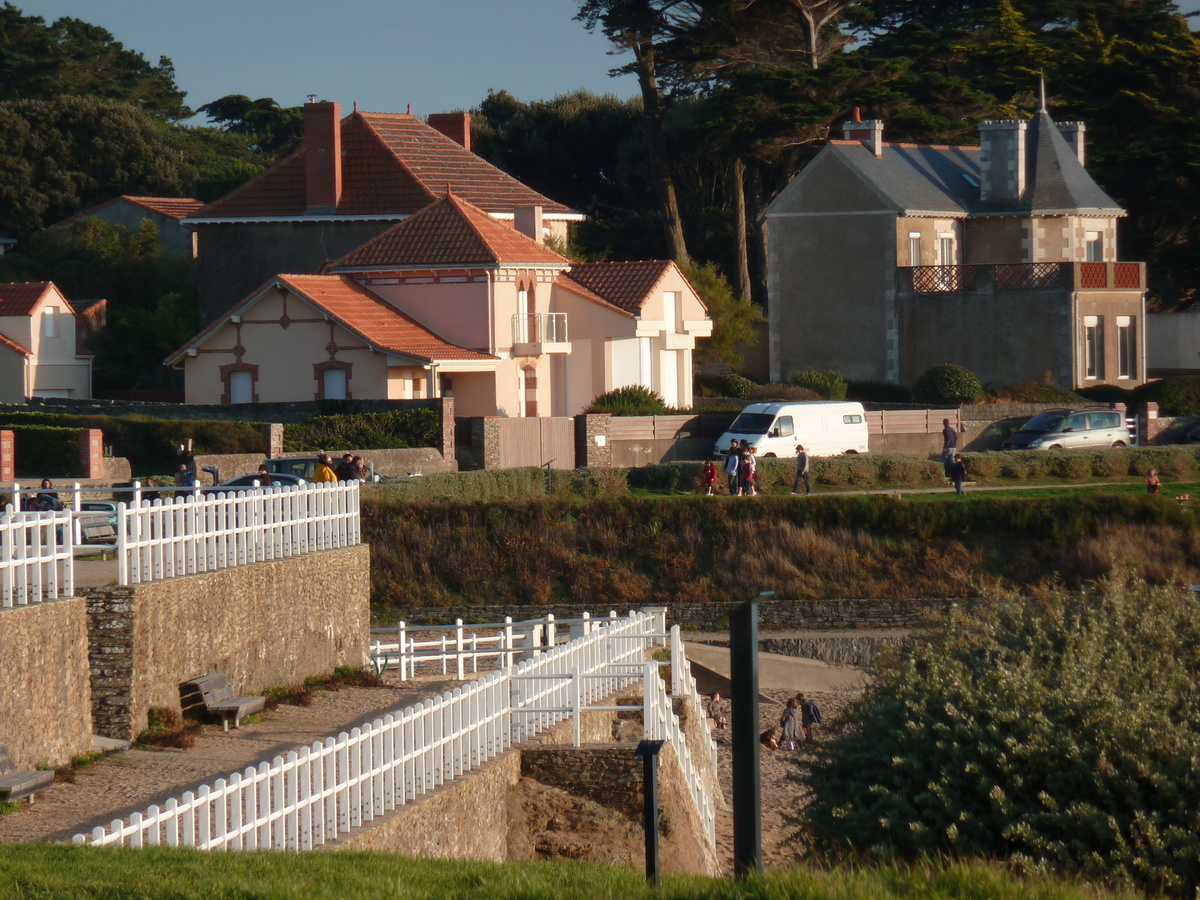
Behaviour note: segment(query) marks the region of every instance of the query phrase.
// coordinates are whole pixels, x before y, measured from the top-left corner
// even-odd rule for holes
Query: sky
[[[66,15],[104,27],[128,48],[139,51],[152,63],[167,55],[175,65],[177,82],[193,109],[227,94],[272,97],[283,107],[301,105],[309,94],[350,107],[356,100],[364,111],[404,112],[410,103],[417,116],[476,107],[491,89],[502,89],[524,101],[547,99],[582,88],[627,98],[637,94],[632,76],[609,77],[608,71],[628,58],[608,55],[609,46],[602,34],[590,34],[573,18],[578,0],[320,0],[12,0],[27,15],[40,15],[49,22]],[[1179,0],[1183,11],[1200,10],[1200,0]]]
[[[10,0],[25,13],[51,21],[67,15],[104,27],[127,48],[141,52],[152,64],[165,55],[175,64],[176,80],[193,109],[227,94],[272,97],[283,107],[301,105],[309,94],[350,107],[355,100],[364,111],[404,112],[409,104],[418,116],[477,107],[491,89],[504,90],[524,101],[550,98],[582,88],[626,98],[636,95],[636,82],[630,77],[610,78],[607,72],[624,61],[608,55],[609,44],[602,34],[592,34],[572,18],[579,6],[575,0],[220,0]]]

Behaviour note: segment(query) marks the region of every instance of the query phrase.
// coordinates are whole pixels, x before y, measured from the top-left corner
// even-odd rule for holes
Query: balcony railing
[[[538,348],[535,352],[547,352],[550,348],[544,346],[564,344],[568,343],[567,314],[562,312],[521,315],[514,315],[512,319],[512,341],[515,349],[520,346],[527,347],[532,345]]]
[[[1110,290],[1143,291],[1146,284],[1144,262],[1043,262],[1034,263],[967,266],[923,266],[897,269],[897,288],[900,293],[946,293],[980,291],[1029,291],[1052,290],[1081,291]]]

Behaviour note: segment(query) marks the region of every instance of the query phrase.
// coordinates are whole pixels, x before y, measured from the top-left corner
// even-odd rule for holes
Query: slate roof
[[[982,213],[1039,214],[1071,214],[1093,212],[1108,215],[1122,215],[1124,211],[1093,180],[1044,108],[1030,121],[1026,134],[1026,191],[1018,203],[983,204],[980,199],[980,148],[884,143],[882,155],[877,157],[859,141],[831,141],[828,148],[868,183],[874,186],[900,213],[912,215],[929,214],[965,215]]]
[[[395,218],[414,214],[448,189],[490,214],[509,214],[518,206],[541,206],[544,216],[579,216],[573,210],[544,196],[511,177],[413,115],[354,112],[342,119],[342,193],[335,215]],[[303,217],[306,213],[305,151],[303,147],[272,168],[199,211],[193,218]]]
[[[394,225],[330,265],[329,270],[362,268],[379,269],[414,267],[492,266],[506,264],[553,265],[565,267],[570,264],[567,259],[513,228],[494,219],[483,210],[453,194],[447,194],[410,217]]]
[[[85,210],[48,227],[55,228],[93,215],[102,209],[119,202],[127,202],[179,221],[188,216],[193,215],[205,207],[205,203],[191,198],[171,198],[122,195]]]
[[[30,315],[44,296],[53,286],[52,282],[38,282],[34,283],[14,283],[0,284],[0,317]],[[70,303],[64,299],[68,310],[75,313]]]
[[[254,303],[266,289],[278,283],[303,298],[375,349],[412,358],[419,361],[491,361],[498,357],[457,346],[444,340],[386,302],[348,276],[333,275],[282,274],[220,317],[185,345],[165,360],[165,365],[173,365],[191,348],[199,345],[233,316]]]
[[[630,313],[637,314],[646,300],[674,264],[670,261],[649,260],[651,261],[585,263],[574,265],[564,276],[608,303]]]

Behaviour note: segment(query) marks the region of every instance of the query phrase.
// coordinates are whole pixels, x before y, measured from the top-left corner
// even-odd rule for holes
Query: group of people
[[[318,456],[318,463],[312,479],[314,483],[357,481],[365,483],[370,479],[370,473],[361,456],[356,456],[346,452],[335,466],[331,457],[323,453]]]
[[[962,455],[957,450],[958,433],[947,419],[943,419],[943,427],[942,431],[943,443],[941,460],[946,476],[952,481],[957,495],[964,495],[963,484],[965,480],[965,465]]]
[[[756,496],[756,458],[746,439],[732,440],[725,461],[725,472],[730,496]],[[802,444],[796,446],[797,452],[797,470],[792,494],[799,493],[800,484],[805,486],[805,494],[811,493],[811,482],[809,472],[809,458]],[[704,464],[703,479],[707,495],[714,495],[716,491],[717,473],[716,465],[713,459],[707,459]]]
[[[818,706],[801,691],[794,697],[789,699],[781,717],[779,727],[773,727],[761,733],[759,742],[768,749],[796,749],[800,743],[813,737],[813,726],[823,723],[823,716]],[[713,692],[705,702],[705,715],[713,721],[716,730],[726,730],[728,726],[728,712],[725,702],[718,692]]]

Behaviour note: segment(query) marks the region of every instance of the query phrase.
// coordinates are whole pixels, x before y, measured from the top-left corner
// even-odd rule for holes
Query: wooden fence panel
[[[527,417],[496,420],[499,430],[498,462],[500,468],[540,467],[551,461],[551,468],[571,469],[575,468],[574,438],[574,419],[566,417]]]

